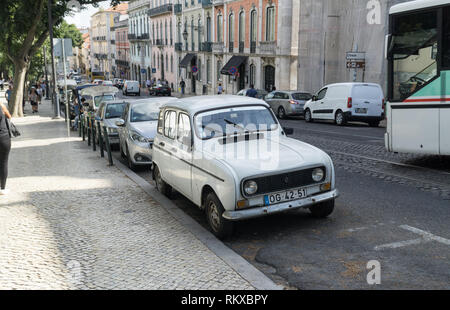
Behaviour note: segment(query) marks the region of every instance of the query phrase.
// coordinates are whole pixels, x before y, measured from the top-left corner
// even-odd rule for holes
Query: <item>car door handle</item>
[[[164,148],[165,144],[164,142],[160,142],[159,144],[162,148],[163,146]]]
[[[323,104],[325,102],[320,102],[320,104]]]

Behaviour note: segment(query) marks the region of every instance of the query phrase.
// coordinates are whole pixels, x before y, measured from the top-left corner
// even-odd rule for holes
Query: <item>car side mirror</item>
[[[294,129],[292,128],[283,128],[284,133],[287,135],[293,135],[294,131]]]
[[[317,95],[313,95],[312,97],[312,101],[317,101],[318,99]]]
[[[124,127],[125,125],[125,121],[122,119],[120,119],[115,122],[116,126],[120,127]]]

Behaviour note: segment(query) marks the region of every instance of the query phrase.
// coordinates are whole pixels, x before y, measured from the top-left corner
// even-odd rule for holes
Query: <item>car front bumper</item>
[[[233,221],[238,221],[248,219],[255,218],[296,209],[304,208],[312,206],[316,204],[335,199],[339,196],[339,191],[336,189],[330,191],[322,193],[317,194],[306,198],[273,205],[235,211],[226,211],[223,213],[223,217],[228,220]]]
[[[128,148],[131,159],[134,165],[151,165],[152,163],[152,150],[150,147],[150,143],[141,143],[137,144],[137,143],[133,141],[129,141],[128,144]],[[143,158],[139,161],[138,159],[139,157]]]

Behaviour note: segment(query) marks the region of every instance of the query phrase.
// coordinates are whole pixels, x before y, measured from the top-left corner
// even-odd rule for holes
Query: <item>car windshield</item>
[[[96,96],[94,100],[95,102],[95,106],[97,107],[99,106],[101,102],[105,101],[109,101],[114,100],[114,99],[113,95],[103,95],[101,96]]]
[[[312,97],[312,95],[308,93],[293,93],[292,96],[293,99],[296,100],[302,100],[306,101],[311,99]]]
[[[278,129],[278,124],[270,111],[266,107],[258,106],[246,106],[244,107],[229,108],[210,111],[202,113],[196,116],[195,121],[198,136],[202,139],[210,139],[216,137],[222,137],[235,134],[251,132],[270,131]]]
[[[125,103],[115,103],[113,104],[108,104],[106,108],[105,117],[106,119],[119,118],[122,116],[125,105]]]
[[[130,114],[130,122],[138,122],[153,121],[157,121],[159,116],[159,106],[150,103],[139,103],[141,104],[136,104],[132,106]]]

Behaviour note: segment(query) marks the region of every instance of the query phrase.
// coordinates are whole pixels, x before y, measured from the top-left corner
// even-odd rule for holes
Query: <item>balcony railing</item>
[[[175,43],[175,51],[180,52],[182,51],[182,43]]]
[[[250,42],[250,53],[254,53],[252,54],[256,53],[256,43],[257,42],[254,41]]]
[[[148,15],[151,17],[168,13],[171,13],[173,10],[173,5],[171,4],[167,4],[154,8],[148,10]]]
[[[239,42],[239,53],[243,53],[244,51],[244,42]]]
[[[155,41],[156,44],[154,45],[161,46],[163,45],[163,40],[161,39],[156,39],[156,43]]]
[[[137,36],[137,39],[142,40],[147,40],[149,39],[149,35],[148,33],[144,33],[142,34]]]
[[[215,53],[223,53],[224,51],[224,43],[222,42],[218,42],[216,43],[212,43],[212,51]]]
[[[115,44],[115,40],[111,40],[111,44],[115,45],[113,44]]]
[[[136,39],[136,35],[134,34],[128,34],[128,40],[132,40]]]
[[[174,13],[177,14],[181,14],[182,12],[182,4],[174,4]]]
[[[212,42],[202,42],[201,49],[204,52],[212,52]]]
[[[234,42],[229,42],[229,52],[232,53],[234,52]]]
[[[212,4],[215,5],[219,5],[223,4],[224,0],[212,0]]]
[[[276,42],[274,41],[261,41],[260,44],[260,53],[265,54],[272,54],[276,53]]]
[[[202,7],[204,8],[211,7],[212,5],[212,0],[202,0]]]

